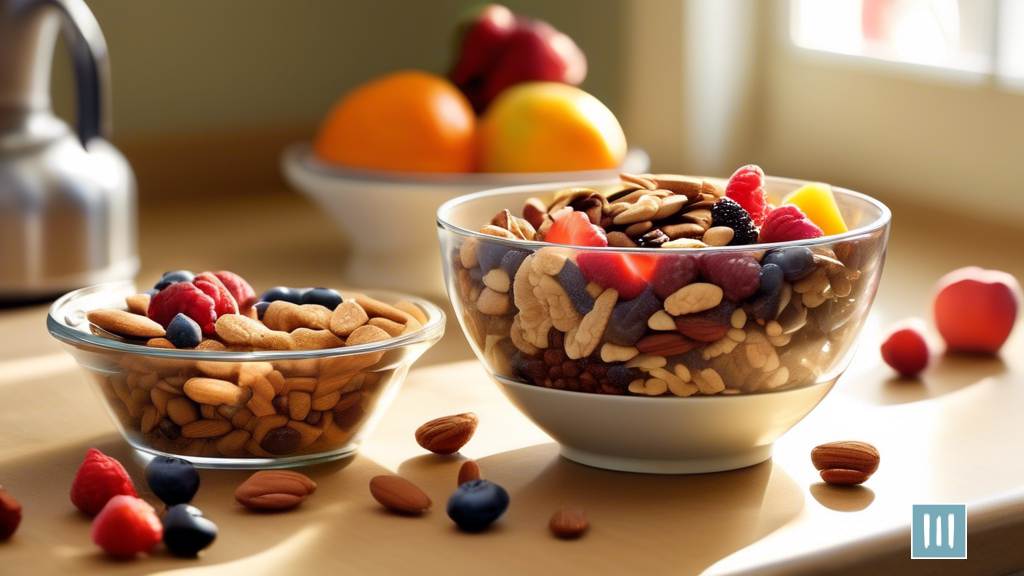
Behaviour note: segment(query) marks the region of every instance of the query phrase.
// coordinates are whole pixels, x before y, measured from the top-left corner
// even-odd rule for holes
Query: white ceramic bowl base
[[[680,398],[654,398],[589,394],[522,384],[496,375],[495,380],[508,399],[525,415],[560,444],[560,452],[563,457],[592,467],[631,472],[670,474],[709,473],[752,466],[770,458],[774,442],[812,410],[832,388],[838,377],[805,388],[755,394]]]

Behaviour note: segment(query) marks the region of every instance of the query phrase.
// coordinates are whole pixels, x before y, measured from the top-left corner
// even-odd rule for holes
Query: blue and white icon
[[[966,506],[962,504],[913,504],[912,540],[912,559],[966,559]]]

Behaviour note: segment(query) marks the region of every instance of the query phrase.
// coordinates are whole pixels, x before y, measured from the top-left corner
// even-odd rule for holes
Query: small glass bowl
[[[99,308],[125,308],[125,297],[137,293],[131,281],[90,286],[64,295],[49,309],[47,328],[89,375],[119,430],[133,448],[151,455],[170,455],[187,459],[199,467],[252,469],[283,468],[337,459],[353,453],[369,435],[398,392],[412,363],[441,338],[445,324],[444,312],[427,301],[395,293],[371,292],[367,294],[389,303],[405,299],[419,307],[429,319],[421,329],[381,342],[334,349],[290,351],[223,352],[161,349],[91,334],[84,313]],[[187,390],[202,390],[198,378],[214,380],[214,386],[227,387],[231,400],[223,403],[202,403],[208,397]]]
[[[503,238],[475,232],[504,208],[517,213],[530,196],[549,204],[557,191],[579,186],[605,193],[614,190],[604,181],[510,187],[468,195],[447,202],[439,209],[437,218],[448,296],[476,355],[512,402],[559,443],[565,457],[593,466],[649,472],[705,472],[754,465],[770,456],[772,443],[821,401],[850,362],[858,336],[875,295],[883,266],[891,214],[883,204],[858,192],[832,188],[849,232],[815,239],[769,244],[692,248],[589,248]],[[737,259],[760,266],[772,252],[808,262],[802,276],[794,274],[769,296],[729,289]],[[699,274],[693,281],[719,293],[712,309],[671,305],[654,284],[668,259],[689,259]],[[584,279],[577,264],[586,256],[589,262],[630,262],[653,273],[648,289],[627,301]],[[773,202],[809,182],[769,177],[764,185]]]

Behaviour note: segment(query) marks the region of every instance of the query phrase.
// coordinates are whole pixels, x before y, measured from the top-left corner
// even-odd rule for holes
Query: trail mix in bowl
[[[761,169],[753,165],[740,168],[723,188],[712,181],[674,175],[622,175],[622,184],[609,190],[566,188],[547,201],[531,197],[523,206],[521,218],[504,209],[479,231],[494,240],[471,236],[453,253],[456,289],[465,328],[487,364],[499,375],[544,387],[593,393],[685,396],[761,392],[811,384],[829,378],[830,371],[853,345],[856,311],[869,304],[875,289],[859,279],[881,262],[881,234],[870,234],[841,242],[829,242],[827,237],[848,231],[830,187],[813,183],[789,193],[777,208],[768,201]],[[772,248],[772,243],[819,238],[815,245]],[[600,250],[606,247],[659,249],[642,252]],[[518,240],[562,246],[517,246]]]
[[[124,431],[140,444],[165,452],[190,456],[243,458],[288,456],[328,452],[346,445],[396,378],[399,350],[387,357],[385,351],[346,353],[346,347],[382,342],[419,329],[429,322],[424,310],[408,300],[389,304],[362,294],[344,294],[328,288],[296,289],[276,286],[259,297],[245,280],[229,271],[193,273],[186,271],[167,272],[153,290],[127,297],[123,308],[95,309],[68,323],[88,326],[95,334],[139,345],[139,353],[107,353],[113,366],[97,371],[100,385]],[[159,357],[146,355],[153,348],[221,352],[239,352],[338,349],[338,354],[324,357],[266,361],[232,361]]]

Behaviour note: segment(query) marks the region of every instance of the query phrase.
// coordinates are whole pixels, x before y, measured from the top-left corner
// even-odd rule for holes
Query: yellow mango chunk
[[[823,183],[810,183],[788,194],[783,200],[783,204],[792,204],[796,206],[816,225],[821,228],[826,236],[847,232],[848,228],[841,215],[830,186]]]

